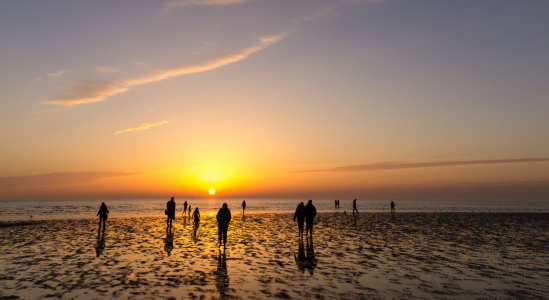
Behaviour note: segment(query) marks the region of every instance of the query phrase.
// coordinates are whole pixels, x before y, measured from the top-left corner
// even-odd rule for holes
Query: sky
[[[474,199],[549,200],[549,13],[548,1],[296,0],[28,1],[0,1],[0,200],[162,197],[209,197],[208,190],[216,189],[215,197],[342,199]]]

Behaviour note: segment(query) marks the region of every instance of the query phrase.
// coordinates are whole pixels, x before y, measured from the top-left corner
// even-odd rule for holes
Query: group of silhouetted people
[[[302,202],[297,206],[293,219],[298,222],[299,237],[303,237],[303,232],[304,224],[306,224],[305,231],[305,235],[310,235],[312,238],[314,219],[317,213],[315,206],[312,204],[312,200],[308,200],[307,206]],[[227,233],[229,224],[231,220],[231,212],[228,207],[227,203],[223,203],[222,207],[215,216],[218,223],[218,232],[219,248],[223,242],[224,247],[227,242]],[[167,203],[165,213],[167,216],[166,225],[170,231],[173,225],[173,220],[175,220],[176,204],[173,196]],[[97,214],[99,217],[99,232],[101,229],[101,223],[103,223],[103,231],[105,231],[105,223],[108,217],[109,210],[103,201]],[[196,237],[199,224],[201,218],[199,209],[197,206],[192,214],[192,217],[194,225],[193,238]],[[187,214],[191,215],[191,207],[185,200],[184,204],[183,217]],[[354,199],[353,204],[353,214],[358,212],[356,203],[357,199]],[[390,205],[392,214],[395,212],[395,205],[392,200]],[[246,206],[245,199],[241,205],[244,213]],[[335,200],[336,209],[339,207],[339,200]]]

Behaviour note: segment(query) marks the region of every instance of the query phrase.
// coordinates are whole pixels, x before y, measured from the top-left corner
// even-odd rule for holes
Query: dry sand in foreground
[[[317,216],[313,239],[299,239],[291,214],[252,214],[244,216],[235,212],[229,230],[229,244],[225,251],[217,248],[217,229],[214,217],[204,216],[195,236],[192,224],[179,217],[171,234],[166,231],[164,217],[109,218],[105,235],[98,234],[96,219],[0,223],[0,299],[35,299],[39,298],[90,299],[118,298],[123,299],[209,299],[213,298],[350,299],[543,299],[549,298],[549,213],[362,213],[357,217],[340,213],[323,213]]]

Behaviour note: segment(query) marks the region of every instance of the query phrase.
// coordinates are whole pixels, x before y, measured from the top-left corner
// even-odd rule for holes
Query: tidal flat
[[[316,217],[313,236],[300,238],[292,214],[282,213],[243,214],[234,210],[229,228],[227,247],[218,247],[216,216],[205,215],[198,226],[193,225],[188,217],[178,215],[172,230],[167,230],[164,217],[116,217],[108,219],[105,231],[98,231],[98,219],[71,219],[0,222],[0,299],[262,299],[266,298],[297,299],[548,299],[549,284],[549,213],[387,213],[321,213]]]

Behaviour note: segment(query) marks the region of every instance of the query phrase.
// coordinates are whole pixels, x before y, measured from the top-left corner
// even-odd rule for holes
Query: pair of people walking
[[[313,225],[314,219],[317,213],[316,209],[312,203],[312,200],[309,200],[306,207],[302,201],[298,206],[294,215],[294,222],[297,218],[299,232],[299,236],[303,237],[303,226],[306,220],[306,235],[310,234],[312,237],[313,229]]]

